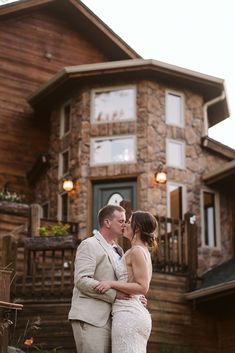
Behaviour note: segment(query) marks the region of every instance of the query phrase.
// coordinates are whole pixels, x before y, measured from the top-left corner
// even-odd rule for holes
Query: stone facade
[[[58,154],[66,148],[70,148],[70,170],[74,176],[79,178],[80,186],[78,193],[70,196],[70,221],[79,223],[80,237],[82,238],[91,233],[91,224],[88,219],[92,213],[92,206],[91,197],[93,180],[108,180],[113,179],[124,180],[129,177],[134,177],[137,181],[137,203],[139,209],[148,210],[156,215],[166,216],[167,210],[166,185],[158,185],[152,180],[160,160],[165,166],[166,162],[166,138],[181,140],[185,142],[186,169],[179,169],[167,167],[167,177],[169,181],[184,184],[186,189],[186,210],[196,214],[198,229],[199,261],[199,273],[231,257],[231,241],[229,237],[231,233],[231,227],[228,221],[230,217],[225,197],[221,195],[221,249],[212,250],[201,248],[201,204],[202,176],[206,171],[212,170],[226,160],[222,156],[210,153],[201,146],[201,138],[203,134],[203,100],[200,95],[180,87],[168,87],[151,80],[135,80],[137,81],[124,82],[113,81],[113,86],[125,84],[136,86],[137,96],[137,113],[136,121],[95,124],[90,122],[91,106],[91,89],[102,87],[96,85],[84,87],[71,95],[71,132],[63,138],[59,138],[60,124],[60,106],[65,102],[58,102],[58,106],[51,112],[51,132],[50,145],[51,167],[48,172],[38,183],[36,187],[36,202],[41,203],[45,201],[50,201],[50,218],[57,218],[57,196],[62,190],[62,186],[58,179]],[[130,164],[118,164],[94,167],[90,165],[90,138],[95,137],[116,136],[121,135],[136,135],[137,141],[137,162]],[[185,128],[167,125],[165,121],[165,95],[166,89],[173,89],[184,94],[185,103]]]

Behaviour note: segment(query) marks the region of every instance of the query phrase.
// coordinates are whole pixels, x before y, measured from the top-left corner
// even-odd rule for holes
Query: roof
[[[124,79],[148,79],[162,81],[168,86],[177,85],[184,88],[188,88],[201,94],[205,102],[207,102],[221,95],[224,90],[224,80],[219,78],[197,72],[159,61],[150,59],[134,59],[130,60],[126,60],[66,67],[45,84],[40,87],[34,94],[29,97],[30,104],[36,109],[43,102],[49,105],[54,100],[64,93],[73,88],[88,82],[112,82],[113,78]],[[229,112],[226,97],[224,99],[215,104],[213,110],[208,110],[209,125],[212,126],[228,117]]]
[[[235,149],[232,148],[226,145],[207,136],[204,136],[202,139],[202,145],[204,148],[214,152],[220,155],[221,156],[226,157],[228,162],[229,161],[235,159]]]
[[[211,187],[215,189],[218,189],[222,191],[226,191],[230,193],[231,195],[231,192],[235,192],[235,159],[231,161],[226,163],[212,171],[207,173],[203,176],[203,180],[207,186]]]
[[[84,4],[79,0],[21,0],[19,1],[0,6],[0,17],[1,21],[10,18],[23,14],[29,14],[38,9],[49,7],[51,9],[56,13],[60,13],[61,14],[81,32],[85,34],[91,41],[96,43],[96,45],[102,49],[111,60],[122,60],[127,59],[140,58],[140,55],[135,52],[131,47],[116,34],[98,17]]]
[[[209,300],[216,295],[227,295],[231,293],[235,294],[235,259],[232,259],[220,265],[205,273],[201,278],[201,283],[199,287],[195,290],[190,292],[185,295],[186,299],[191,300]]]

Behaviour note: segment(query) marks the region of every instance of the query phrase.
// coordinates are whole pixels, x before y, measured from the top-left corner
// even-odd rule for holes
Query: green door
[[[101,208],[107,204],[115,204],[119,205],[121,201],[126,201],[129,203],[132,210],[136,210],[137,203],[136,196],[136,180],[127,180],[129,181],[113,182],[115,181],[107,182],[108,181],[102,182],[94,182],[93,185],[93,229],[98,229],[97,219],[97,215],[100,208]]]

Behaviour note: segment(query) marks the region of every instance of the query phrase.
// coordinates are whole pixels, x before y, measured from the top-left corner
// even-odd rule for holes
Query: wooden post
[[[233,257],[235,257],[235,192],[233,192],[231,196],[231,202],[230,206],[232,211],[232,231],[233,237],[232,235],[233,247]]]
[[[16,241],[13,235],[9,234],[7,235],[5,235],[2,239],[2,267],[5,268],[15,269],[16,265]]]
[[[184,215],[185,221],[185,230],[186,250],[187,254],[188,274],[188,290],[192,290],[195,289],[196,285],[197,270],[198,260],[198,253],[197,234],[197,230],[196,219],[195,215],[189,212]]]
[[[30,228],[31,236],[37,236],[39,235],[39,231],[41,216],[41,206],[38,204],[31,204],[30,211],[31,209],[30,216]]]

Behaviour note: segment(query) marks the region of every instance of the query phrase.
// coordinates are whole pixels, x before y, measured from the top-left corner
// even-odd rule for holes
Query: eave
[[[228,161],[235,159],[235,151],[234,149],[219,142],[207,136],[205,137],[203,137],[201,143],[202,143],[202,147],[209,150],[210,151],[214,152],[219,155],[224,157],[227,158]]]
[[[214,299],[215,297],[217,298],[223,296],[230,295],[235,293],[235,280],[229,282],[223,283],[208,287],[209,288],[204,288],[192,291],[185,294],[185,298],[188,300],[204,301],[208,301]]]
[[[220,167],[212,171],[207,173],[203,176],[203,180],[205,184],[209,187],[220,190],[221,191],[227,192],[231,194],[231,193],[235,192],[235,160],[232,160],[232,161],[225,163]]]
[[[110,60],[121,60],[139,58],[141,57],[135,51],[116,34],[84,4],[78,0],[22,0],[15,2],[0,6],[0,19],[2,20],[15,17],[22,14],[26,14],[39,9],[48,7],[56,13],[62,14],[77,30],[82,32],[88,39],[96,43],[97,46],[101,48]]]
[[[121,79],[125,80],[136,79],[145,79],[156,80],[162,82],[169,87],[181,87],[181,89],[190,89],[203,96],[204,102],[209,101],[220,95],[224,90],[224,82],[222,79],[207,75],[183,68],[154,60],[136,59],[131,60],[125,60],[94,64],[80,65],[78,66],[66,67],[49,81],[38,89],[34,94],[29,97],[28,102],[37,110],[42,103],[49,106],[66,92],[70,91],[75,87],[92,82],[95,83],[104,82],[112,84],[114,79]],[[228,117],[229,112],[226,98],[214,106],[213,111],[208,111],[209,126],[212,126]]]

